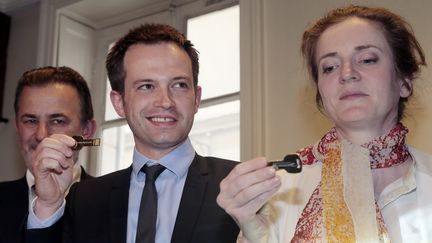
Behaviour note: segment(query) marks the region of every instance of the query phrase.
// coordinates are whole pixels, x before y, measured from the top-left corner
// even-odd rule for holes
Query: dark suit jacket
[[[25,176],[17,180],[4,182],[0,182],[0,243],[14,243],[23,242],[24,231],[26,228],[28,212],[28,188],[26,178]],[[81,181],[92,177],[85,172],[85,170],[81,166],[82,171],[81,174]]]
[[[126,243],[129,186],[132,167],[125,169],[91,180],[75,184],[71,189],[68,195],[65,213],[63,217],[63,242],[86,243]],[[232,169],[236,162],[209,157],[203,157],[196,155],[189,169],[184,188],[171,241],[173,243],[226,243],[235,242],[239,230],[236,224],[224,210],[217,205],[216,198],[219,192],[219,183]],[[60,242],[58,234],[50,234],[50,239],[39,236],[40,242]]]

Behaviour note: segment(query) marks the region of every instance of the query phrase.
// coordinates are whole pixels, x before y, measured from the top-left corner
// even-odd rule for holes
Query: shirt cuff
[[[36,216],[34,210],[35,204],[37,197],[35,197],[31,203],[31,204],[29,208],[29,215],[27,221],[27,229],[36,229],[49,227],[56,223],[59,219],[63,216],[66,202],[66,200],[63,200],[63,202],[60,208],[53,214],[49,217],[42,221]]]

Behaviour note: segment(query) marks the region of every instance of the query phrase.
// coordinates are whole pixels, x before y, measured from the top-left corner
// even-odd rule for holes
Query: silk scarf
[[[323,164],[321,181],[314,191],[305,207],[297,224],[292,242],[389,242],[385,224],[379,208],[374,197],[374,190],[371,170],[390,167],[404,162],[409,155],[405,140],[408,129],[399,123],[387,133],[361,146],[353,144],[348,141],[338,139],[336,129],[332,128],[319,142],[312,147],[308,147],[298,151],[304,164],[309,165],[320,162]]]

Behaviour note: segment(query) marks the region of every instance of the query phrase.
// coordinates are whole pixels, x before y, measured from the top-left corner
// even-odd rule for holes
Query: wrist
[[[33,209],[36,216],[42,221],[48,218],[54,214],[61,206],[62,205],[64,200],[63,198],[59,198],[58,200],[48,202],[46,201],[40,200],[40,198],[36,197]]]

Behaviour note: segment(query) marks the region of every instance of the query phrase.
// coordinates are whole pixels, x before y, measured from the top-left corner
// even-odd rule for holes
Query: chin
[[[338,120],[345,122],[359,122],[369,120],[373,117],[371,117],[371,112],[364,109],[351,109],[349,110],[342,112],[344,113],[339,113],[338,118]]]

